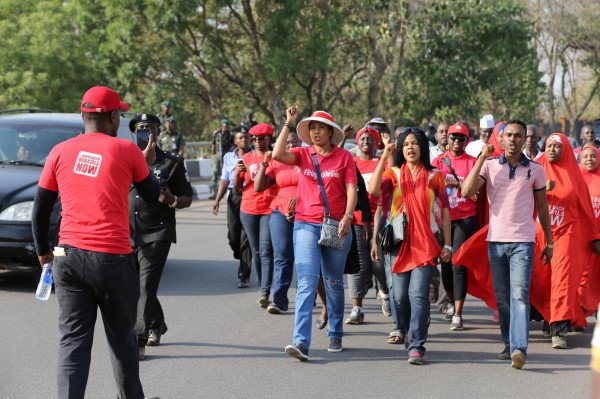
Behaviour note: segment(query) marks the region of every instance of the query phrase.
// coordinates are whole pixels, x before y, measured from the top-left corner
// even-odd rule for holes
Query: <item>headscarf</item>
[[[378,131],[374,128],[366,126],[365,126],[358,131],[355,137],[355,141],[358,145],[362,135],[366,133],[368,134],[374,139],[376,148],[379,145],[380,141],[380,135]]]
[[[503,120],[502,122],[498,122],[495,126],[489,140],[488,139],[488,144],[492,144],[494,146],[495,150],[493,154],[493,157],[498,157],[504,153],[504,151],[501,147],[498,140],[499,132],[503,130],[506,124]]]
[[[600,152],[595,145],[589,143],[584,145],[581,149],[581,162],[580,167],[582,174],[595,174],[600,175],[600,163],[597,167],[596,170],[592,171],[591,172],[586,169],[583,162],[583,152],[588,148],[592,148],[596,154],[597,157],[600,162]]]
[[[560,158],[555,162],[550,162],[545,152],[537,161],[544,167],[547,180],[554,180],[556,183],[555,190],[561,190],[562,187],[566,187],[572,185],[576,190],[580,187],[586,185],[581,175],[580,168],[575,157],[571,144],[567,137],[562,133],[556,132],[547,137],[546,144],[555,141],[559,141],[562,145],[562,153]]]

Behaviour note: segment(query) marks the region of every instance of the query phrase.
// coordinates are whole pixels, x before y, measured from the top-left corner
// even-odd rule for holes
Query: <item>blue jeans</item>
[[[392,282],[393,297],[397,312],[399,330],[408,330],[407,341],[406,347],[409,353],[415,349],[424,355],[425,349],[424,345],[428,336],[428,328],[430,312],[429,290],[434,270],[434,266],[420,266],[410,271],[401,273],[392,273]]]
[[[273,237],[272,244],[274,252],[274,258],[273,295],[273,303],[283,310],[288,310],[289,302],[287,294],[293,277],[294,254],[293,239],[293,232],[294,224],[288,221],[284,215],[277,210],[273,210],[270,220],[270,224],[271,237]]]
[[[322,272],[326,292],[329,323],[329,336],[342,338],[343,334],[344,292],[343,274],[347,255],[351,246],[352,238],[350,234],[345,237],[344,245],[341,250],[317,245],[320,236],[321,224],[317,224],[302,222],[295,222],[293,234],[294,249],[298,284],[296,296],[295,323],[294,328],[293,343],[300,343],[310,349],[312,329],[312,314],[319,277]]]
[[[386,282],[388,287],[391,312],[394,325],[394,331],[400,332],[401,330],[398,320],[398,311],[396,305],[396,303],[393,298],[392,273],[392,268],[394,260],[397,255],[399,250],[399,246],[395,247],[390,254],[383,254],[384,267],[386,276]],[[403,332],[406,332],[405,328]]]
[[[273,250],[269,225],[270,215],[256,215],[240,212],[240,218],[243,228],[247,235],[252,254],[252,263],[256,271],[260,287],[261,294],[269,297],[270,293],[273,271]]]
[[[516,243],[488,242],[488,253],[497,305],[499,314],[501,332],[505,347],[510,347],[511,355],[517,348],[525,354],[527,354],[530,313],[529,292],[533,263],[534,246],[532,242]]]

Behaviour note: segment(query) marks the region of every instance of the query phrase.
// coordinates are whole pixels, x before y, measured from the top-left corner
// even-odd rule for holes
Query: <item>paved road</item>
[[[491,313],[480,301],[468,298],[465,311],[466,330],[452,333],[442,315],[433,310],[425,365],[420,367],[407,365],[405,352],[398,346],[385,343],[391,321],[382,315],[372,289],[365,302],[366,324],[358,326],[346,326],[343,353],[327,353],[326,332],[314,329],[310,362],[302,363],[285,355],[282,350],[291,340],[294,314],[270,315],[256,305],[258,287],[240,290],[236,286],[236,266],[226,242],[225,213],[215,217],[210,214],[210,202],[198,201],[188,210],[178,212],[179,244],[174,246],[159,291],[169,327],[160,347],[147,348],[146,359],[141,364],[141,376],[147,397],[157,395],[163,399],[228,398],[295,398],[299,397],[358,398],[372,397],[451,398],[588,398],[590,386],[589,357],[590,332],[569,336],[570,349],[562,351],[552,350],[548,339],[541,338],[540,323],[533,323],[528,363],[522,371],[512,370],[509,364],[494,359],[502,348],[498,326],[491,322]],[[55,397],[55,364],[58,338],[56,298],[53,294],[47,304],[34,300],[35,285],[25,276],[0,272],[0,399],[45,399]],[[115,391],[105,337],[99,316],[93,352],[91,373],[88,385],[88,398],[115,398]]]

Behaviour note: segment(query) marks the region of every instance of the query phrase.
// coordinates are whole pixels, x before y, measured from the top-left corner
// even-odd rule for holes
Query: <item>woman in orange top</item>
[[[555,247],[554,255],[550,263],[550,323],[553,349],[567,349],[567,334],[573,326],[585,327],[586,323],[578,295],[578,291],[584,270],[584,263],[593,249],[596,254],[600,254],[600,232],[597,225],[586,223],[595,219],[587,186],[581,174],[570,143],[566,136],[560,133],[553,133],[546,141],[545,153],[539,158],[539,162],[544,168],[548,180],[547,193],[553,238]]]
[[[405,229],[404,240],[393,249],[391,254],[393,258],[392,277],[393,302],[397,312],[399,323],[408,333],[406,344],[409,364],[423,365],[424,345],[427,339],[430,309],[429,288],[438,256],[445,262],[450,261],[452,253],[449,208],[444,179],[441,173],[430,165],[428,142],[424,132],[417,128],[407,128],[402,131],[397,145],[401,150],[396,152],[395,167],[384,172],[385,165],[395,149],[397,144],[388,144],[369,183],[369,193],[374,196],[383,196],[382,202],[391,201],[391,220],[402,212],[406,212],[408,223]],[[441,249],[438,239],[442,225],[444,247]]]

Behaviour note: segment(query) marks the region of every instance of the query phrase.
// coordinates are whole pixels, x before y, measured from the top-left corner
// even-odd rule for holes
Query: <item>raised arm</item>
[[[469,198],[476,194],[484,183],[486,183],[484,179],[480,177],[480,173],[483,165],[486,159],[493,154],[494,150],[493,145],[485,145],[482,149],[482,151],[476,163],[468,175],[462,183],[461,188],[461,193],[463,198]]]
[[[267,151],[264,156],[264,158],[260,165],[254,181],[254,188],[256,192],[262,192],[273,185],[276,182],[270,176],[266,175],[266,171],[268,164],[272,158],[272,151]]]
[[[280,133],[277,138],[273,151],[273,158],[278,161],[284,164],[289,165],[294,164],[295,160],[295,155],[292,153],[287,151],[287,139],[290,132],[290,128],[294,125],[297,119],[298,113],[297,106],[292,106],[286,110],[286,121]]]
[[[377,197],[381,196],[381,189],[382,177],[385,167],[386,163],[396,148],[396,144],[392,143],[386,145],[383,153],[369,182],[368,186],[368,190],[371,195]]]

